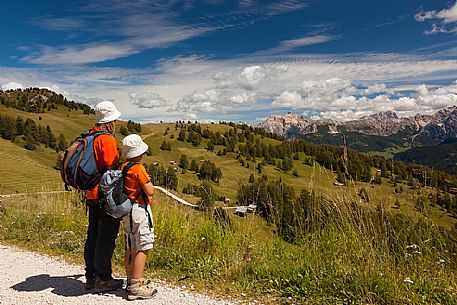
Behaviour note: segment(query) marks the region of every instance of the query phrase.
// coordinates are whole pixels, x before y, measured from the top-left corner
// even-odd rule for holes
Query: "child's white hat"
[[[109,123],[109,122],[117,120],[121,115],[121,114],[117,109],[113,103],[109,101],[105,101],[98,103],[95,107],[96,119],[96,123],[98,124]]]
[[[123,145],[122,154],[126,159],[129,159],[137,157],[145,153],[148,149],[148,145],[144,142],[142,140],[140,136],[136,134],[132,134],[125,137],[122,142]]]

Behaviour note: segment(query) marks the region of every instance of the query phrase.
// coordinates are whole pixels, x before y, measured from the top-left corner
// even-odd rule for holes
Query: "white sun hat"
[[[129,159],[137,157],[145,153],[148,149],[148,145],[144,142],[143,141],[139,135],[135,134],[132,134],[125,137],[122,142],[123,145],[122,154],[126,159]]]
[[[108,123],[117,120],[121,115],[121,114],[117,109],[114,104],[110,101],[105,101],[98,103],[95,107],[96,119],[96,123],[99,124]]]

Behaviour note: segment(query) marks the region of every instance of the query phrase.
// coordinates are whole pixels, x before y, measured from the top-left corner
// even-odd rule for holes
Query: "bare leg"
[[[145,251],[138,251],[134,257],[132,269],[133,275],[132,273],[132,278],[135,279],[139,279],[143,278],[144,269],[146,264],[147,258],[148,250]]]

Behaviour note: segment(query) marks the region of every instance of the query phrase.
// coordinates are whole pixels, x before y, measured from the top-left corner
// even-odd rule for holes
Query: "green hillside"
[[[175,194],[206,209],[199,211],[183,207],[158,192],[154,197],[153,209],[157,242],[153,254],[149,259],[149,275],[166,279],[174,284],[194,285],[197,290],[230,295],[244,294],[267,304],[455,304],[457,297],[457,251],[456,198],[452,191],[456,186],[456,177],[422,166],[393,162],[328,145],[316,145],[301,141],[281,141],[246,125],[225,124],[199,124],[187,122],[136,125],[132,122],[118,121],[116,137],[119,144],[126,133],[138,130],[151,150],[142,159],[154,179],[167,178]],[[26,149],[26,136],[13,129],[6,133],[11,139],[0,139],[0,195],[27,192],[29,196],[5,198],[0,206],[0,240],[49,253],[62,255],[81,263],[86,226],[86,219],[76,191],[49,195],[32,194],[37,192],[62,190],[59,173],[54,167],[61,151],[44,140],[33,149]],[[82,109],[59,104],[38,114],[0,105],[3,117],[31,119],[56,135],[62,134],[68,143],[81,132],[91,127],[96,117]],[[241,218],[230,212],[238,205],[257,204],[257,214]],[[210,163],[220,170],[222,176],[205,182],[198,178],[206,173],[201,169]],[[212,190],[214,204],[200,193],[188,194],[184,190],[188,185]],[[115,255],[115,267],[122,270],[123,241],[121,237]],[[179,160],[185,155],[198,169],[182,168]],[[0,133],[9,129],[0,125]]]
[[[428,166],[454,174],[457,174],[457,139],[456,139],[443,142],[437,145],[433,146],[416,147],[406,151],[395,154],[395,158],[407,162],[412,162],[416,163],[425,164]]]
[[[177,140],[182,128],[175,123],[163,123],[161,124],[145,124],[141,126],[141,134],[151,149],[151,155],[143,158],[143,163],[152,164],[157,162],[160,166],[178,168],[178,164],[170,164],[174,162],[179,163],[181,155],[186,155],[190,161],[195,160],[200,165],[202,160],[209,160],[222,170],[222,177],[218,183],[210,182],[217,194],[229,198],[233,204],[236,200],[240,184],[247,184],[251,174],[256,178],[265,175],[271,180],[280,180],[294,189],[297,194],[305,188],[332,199],[361,201],[359,194],[361,189],[368,190],[370,197],[370,206],[375,207],[380,204],[395,210],[397,201],[400,202],[401,209],[412,215],[421,214],[415,211],[412,199],[420,193],[431,194],[435,192],[431,187],[412,190],[404,180],[403,192],[395,192],[401,184],[394,187],[387,178],[382,178],[382,184],[371,184],[361,181],[355,181],[355,184],[349,183],[345,186],[335,185],[337,176],[335,172],[322,166],[319,162],[304,162],[314,158],[304,153],[297,153],[298,160],[292,160],[293,170],[286,171],[279,169],[276,165],[264,164],[261,173],[256,169],[262,158],[257,158],[256,162],[250,161],[243,157],[244,167],[237,158],[238,153],[232,151],[220,157],[216,154],[225,147],[217,144],[212,152],[206,149],[209,139],[202,138],[198,147],[186,141]],[[16,137],[14,141],[1,140],[0,157],[1,172],[0,185],[3,193],[43,190],[62,190],[59,173],[54,167],[60,154],[42,144],[32,151],[23,148],[23,137]],[[2,115],[33,119],[37,124],[50,126],[53,133],[64,135],[68,143],[78,135],[92,126],[96,116],[92,114],[86,114],[81,110],[70,109],[62,105],[42,113],[25,112],[17,109],[0,105]],[[196,173],[188,170],[184,174],[180,168],[177,172],[178,186],[176,193],[195,203],[199,201],[198,197],[183,194],[182,189],[189,184],[197,185],[201,183]],[[438,207],[431,207],[429,215],[447,227],[451,227],[455,219],[439,211]],[[225,124],[199,124],[201,129],[223,134],[235,128]],[[281,141],[261,135],[254,135],[252,140],[274,146],[280,145]],[[159,149],[164,140],[171,144],[171,151]],[[117,126],[117,130],[127,126],[126,121],[120,121]],[[117,131],[116,137],[119,144],[124,136]],[[371,167],[371,175],[376,175],[376,169]],[[186,121],[182,127],[191,126]]]

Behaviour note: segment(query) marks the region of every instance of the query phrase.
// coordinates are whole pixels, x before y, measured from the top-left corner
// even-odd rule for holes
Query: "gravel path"
[[[167,287],[164,283],[155,283],[159,293],[152,299],[148,300],[128,301],[124,290],[101,294],[93,294],[85,290],[84,285],[83,267],[69,264],[57,258],[25,251],[17,248],[0,244],[0,304],[16,304],[20,305],[43,304],[98,304],[102,305],[113,304],[164,304],[174,305],[179,304],[192,305],[224,305],[241,304],[237,302],[233,302],[216,300],[204,295],[188,292],[183,289]]]

